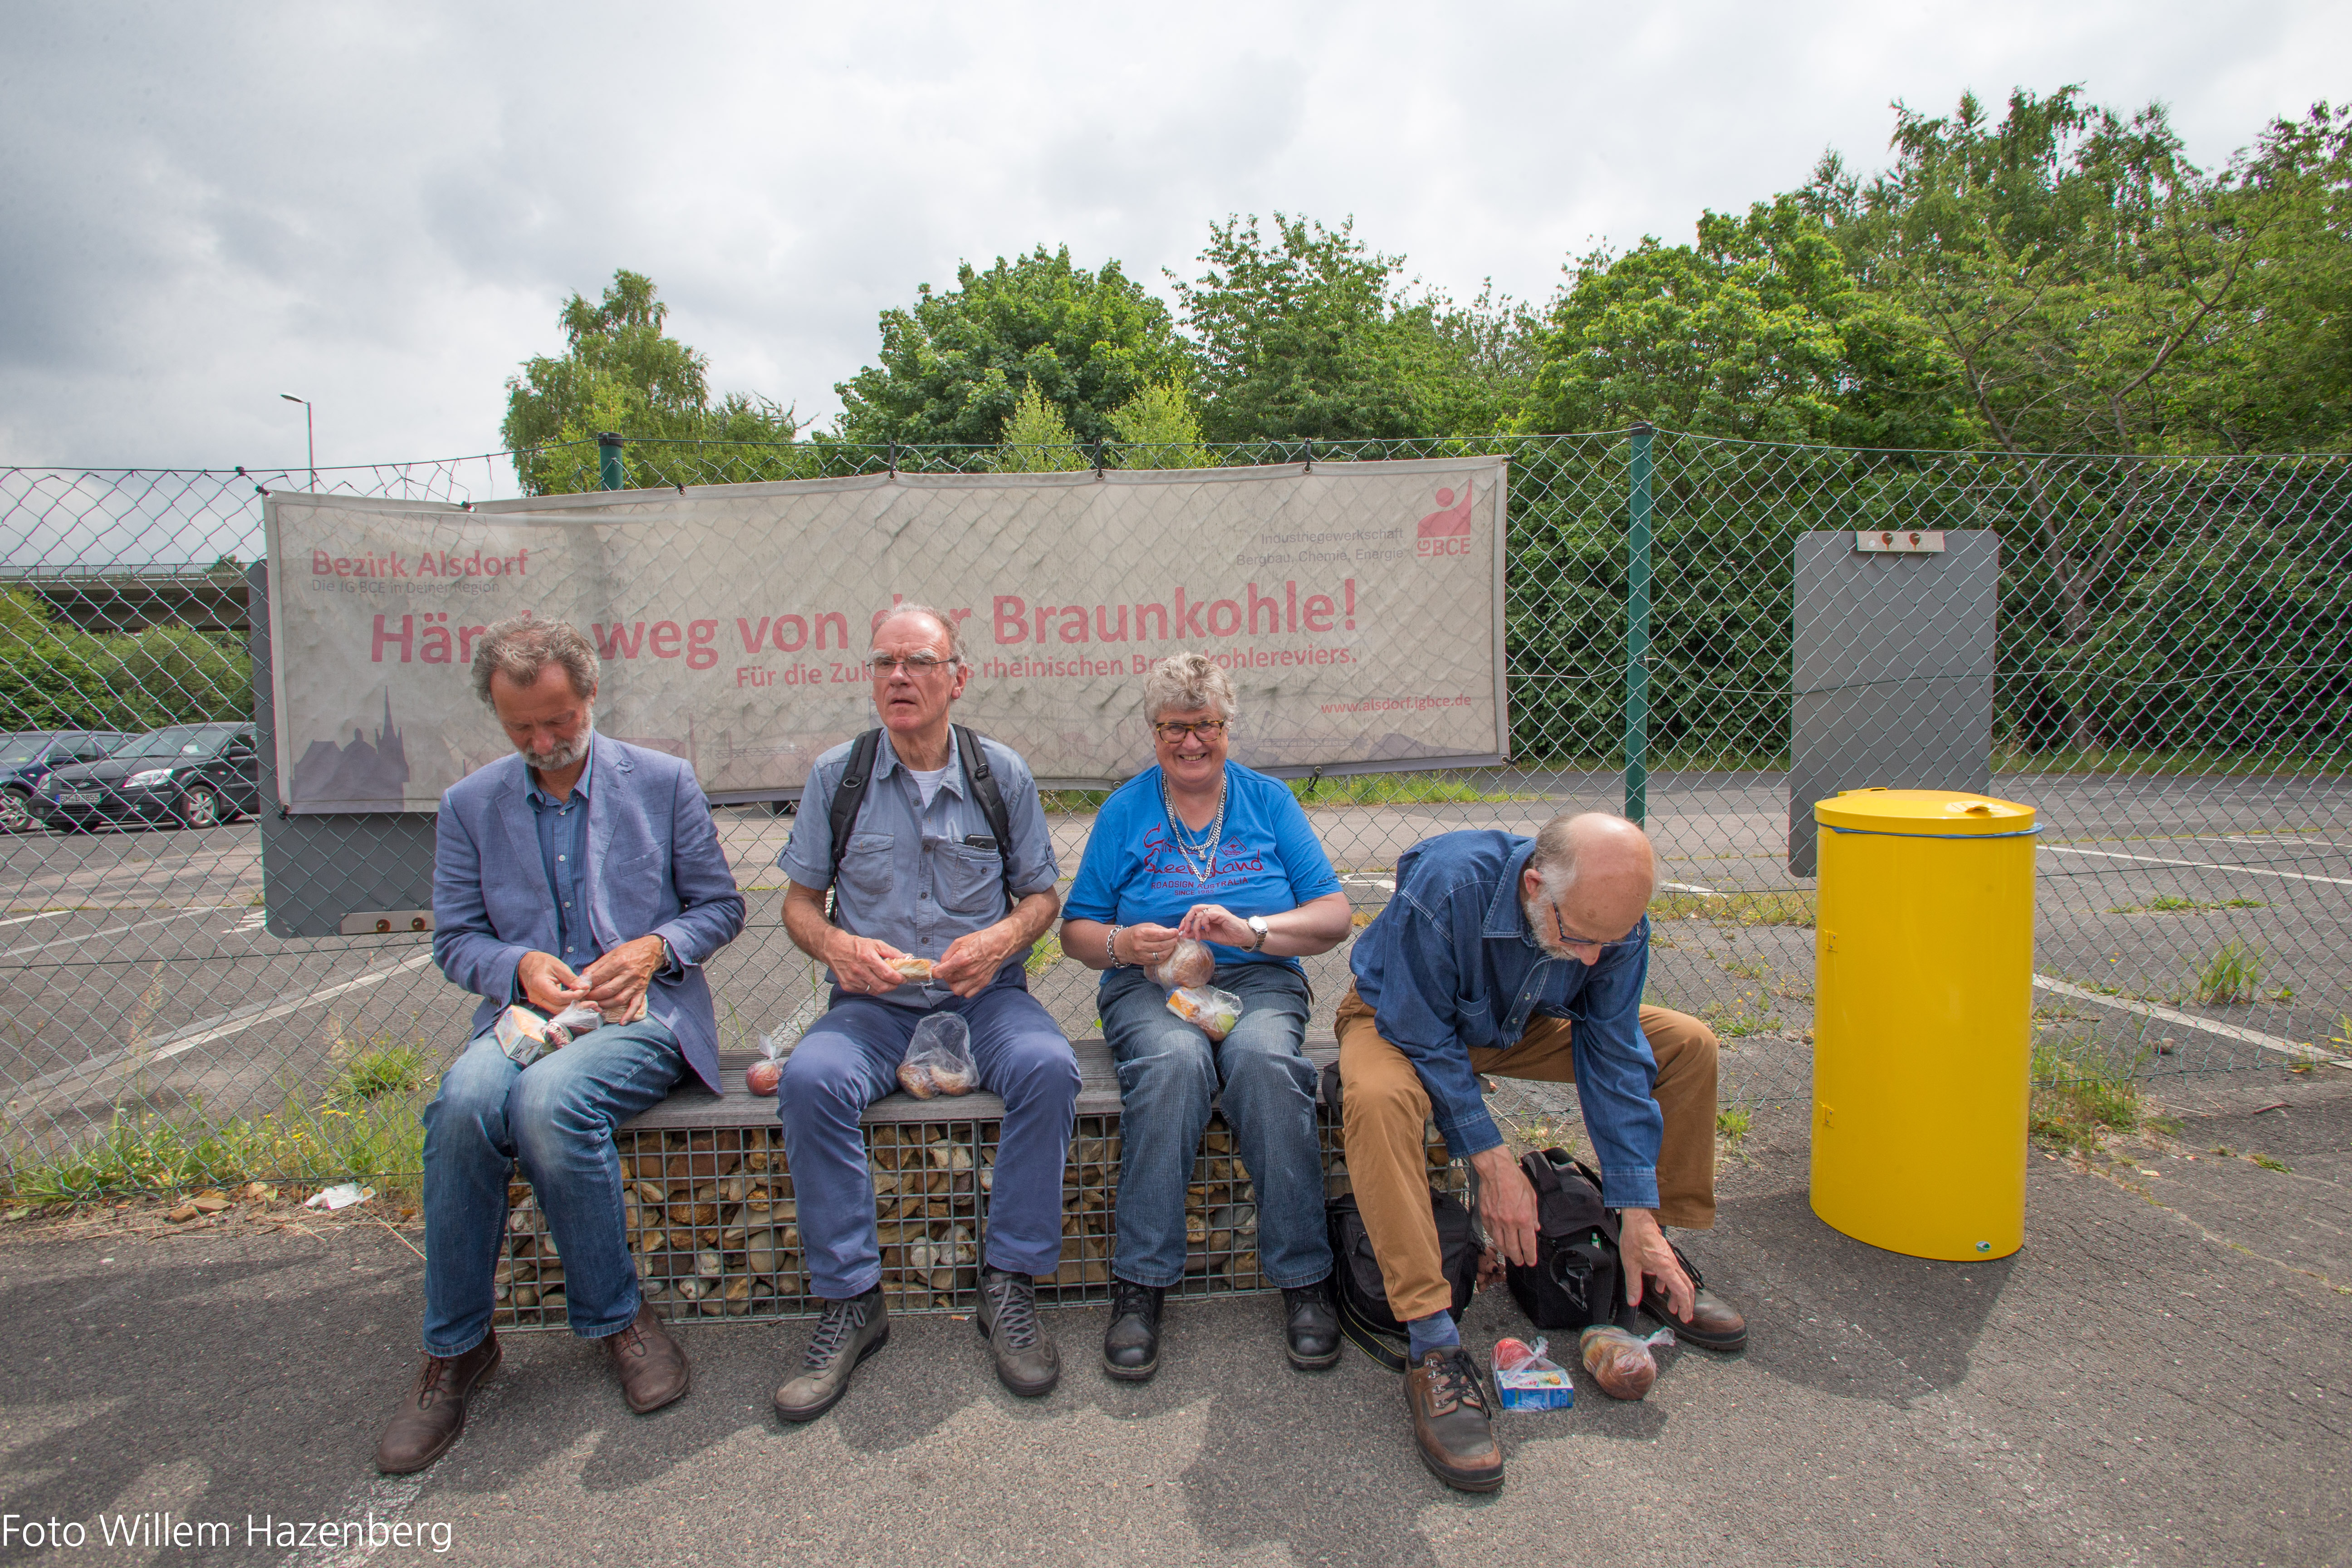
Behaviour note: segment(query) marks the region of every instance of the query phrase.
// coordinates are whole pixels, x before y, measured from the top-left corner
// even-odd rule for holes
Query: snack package
[[[1494,1375],[1502,1407],[1507,1410],[1538,1410],[1573,1407],[1574,1390],[1567,1370],[1547,1357],[1548,1341],[1538,1337],[1531,1346],[1512,1337],[1497,1341],[1491,1354]]]
[[[586,1004],[574,1004],[549,1020],[546,1026],[547,1042],[551,1049],[568,1044],[583,1034],[593,1031],[608,1021],[601,1011]]]
[[[1213,1040],[1222,1041],[1237,1024],[1244,1006],[1240,997],[1213,987],[1196,986],[1172,991],[1167,1004],[1169,1010],[1180,1017],[1197,1026]]]
[[[1621,1400],[1638,1401],[1643,1397],[1654,1383],[1658,1371],[1652,1347],[1675,1343],[1671,1328],[1662,1328],[1649,1336],[1639,1336],[1612,1323],[1595,1323],[1581,1331],[1579,1344],[1582,1363],[1606,1394]]]
[[[1147,966],[1146,973],[1157,984],[1171,991],[1208,985],[1213,977],[1215,958],[1205,943],[1191,939],[1182,939],[1168,958],[1158,964]]]
[[[908,1092],[919,1099],[969,1093],[976,1083],[976,1070],[971,1052],[969,1026],[959,1014],[933,1012],[917,1023],[907,1054],[897,1071],[899,1083]]]
[[[772,1097],[777,1093],[781,1077],[782,1064],[775,1037],[764,1035],[760,1037],[761,1057],[747,1068],[745,1078],[747,1090],[755,1096]]]
[[[519,1066],[527,1067],[557,1047],[562,1042],[551,1042],[547,1022],[537,1012],[520,1005],[513,1005],[500,1013],[493,1026],[493,1036],[501,1050]]]
[[[890,966],[896,970],[905,981],[917,982],[929,982],[932,973],[932,961],[918,957],[903,957],[890,962]]]

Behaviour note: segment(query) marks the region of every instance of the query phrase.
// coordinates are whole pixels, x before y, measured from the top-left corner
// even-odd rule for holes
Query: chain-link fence
[[[0,790],[8,1152],[21,1186],[162,1185],[219,1168],[299,1176],[415,1168],[415,1098],[462,1037],[470,1004],[434,971],[422,937],[399,932],[286,942],[264,932],[257,812],[270,811],[252,749],[244,563],[261,554],[260,494],[279,488],[468,503],[515,485],[542,493],[905,471],[1202,466],[1501,454],[1511,460],[1506,605],[1513,764],[1495,769],[1301,779],[1297,787],[1363,921],[1387,899],[1398,852],[1429,834],[1472,826],[1529,831],[1563,809],[1632,808],[1644,818],[1670,867],[1656,924],[1651,998],[1707,1017],[1725,1041],[1725,1098],[1751,1104],[1802,1098],[1810,1055],[1813,888],[1787,868],[1794,564],[1800,536],[1812,530],[1993,530],[2001,543],[1992,743],[1992,789],[2041,810],[2036,1036],[2044,1072],[2068,1060],[2139,1073],[2271,1067],[2347,1050],[2346,889],[2352,887],[2352,801],[2346,796],[2347,633],[2352,630],[2352,460],[2337,458],[2133,458],[1860,452],[1622,432],[1577,437],[1031,451],[646,442],[320,472],[0,470],[0,730],[11,731]],[[802,1028],[815,1013],[814,974],[780,929],[782,806],[722,806],[719,832],[752,909],[751,924],[710,967],[726,1047]],[[1094,974],[1046,947],[1031,983],[1073,1036],[1095,1035]],[[1076,871],[1096,796],[1049,801],[1064,877]],[[1324,1017],[1346,985],[1346,948],[1308,964]],[[1150,754],[1139,713],[1133,765]]]

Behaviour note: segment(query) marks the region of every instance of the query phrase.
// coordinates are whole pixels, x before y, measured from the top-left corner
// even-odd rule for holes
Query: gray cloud
[[[677,332],[712,357],[714,382],[830,415],[834,385],[873,357],[876,313],[973,261],[1066,242],[1085,266],[1113,257],[1156,288],[1163,267],[1189,277],[1210,223],[1234,212],[1356,216],[1360,235],[1460,296],[1486,276],[1523,298],[1549,295],[1565,260],[1594,243],[1685,238],[1701,208],[1737,209],[1799,182],[1828,146],[1866,169],[1882,160],[1895,99],[1940,113],[1968,87],[1991,100],[2080,79],[2099,100],[2130,108],[2162,98],[2200,162],[2220,163],[2273,117],[2320,98],[2352,46],[2352,18],[2318,0],[2250,0],[2225,30],[2179,0],[2069,5],[1828,0],[1769,8],[1690,0],[1651,7],[1220,5],[1118,15],[1029,4],[990,8],[489,7],[415,5],[9,7],[0,114],[0,460],[117,464],[299,462],[302,422],[281,390],[316,400],[322,462],[479,451],[495,445],[505,379],[527,355],[557,348],[556,306],[631,266],[660,282]]]

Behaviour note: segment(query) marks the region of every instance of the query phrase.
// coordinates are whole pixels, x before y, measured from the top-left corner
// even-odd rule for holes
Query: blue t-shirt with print
[[[1173,927],[1195,903],[1216,903],[1241,918],[1282,913],[1339,889],[1341,885],[1300,805],[1285,784],[1228,761],[1223,828],[1210,879],[1201,879],[1171,837],[1171,826],[1161,795],[1161,772],[1157,764],[1121,785],[1100,807],[1063,912],[1067,917],[1120,925],[1152,923]],[[1211,943],[1219,963],[1265,962],[1302,968],[1298,960]]]

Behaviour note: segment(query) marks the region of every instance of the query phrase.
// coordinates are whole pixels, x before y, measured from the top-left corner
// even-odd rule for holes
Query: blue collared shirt
[[[938,959],[958,937],[993,924],[1011,912],[1005,887],[1005,846],[987,849],[966,841],[994,837],[965,776],[960,756],[951,745],[948,767],[929,806],[922,805],[918,784],[899,761],[887,731],[843,858],[834,920],[843,930],[887,942],[908,955]],[[1033,775],[1019,753],[982,736],[980,742],[1008,812],[1012,889],[1018,897],[1053,889],[1058,881],[1057,863]],[[833,882],[829,807],[854,742],[830,749],[813,766],[789,841],[777,861],[794,883],[822,891]],[[880,999],[928,1010],[952,995],[947,988],[909,983]],[[1026,960],[1026,947],[1007,963]]]
[[[536,769],[525,769],[530,783],[525,795],[535,818],[539,846],[558,921],[560,951],[555,954],[576,974],[603,955],[587,916],[585,866],[590,781],[593,775],[594,735],[590,731],[590,755],[567,798],[560,803],[542,788]]]
[[[1379,1034],[1410,1058],[1432,1100],[1433,1116],[1452,1154],[1467,1157],[1504,1142],[1486,1108],[1467,1052],[1473,1048],[1508,1050],[1518,1043],[1533,1016],[1564,1018],[1573,1025],[1574,1071],[1585,1124],[1601,1164],[1604,1201],[1612,1207],[1655,1208],[1663,1115],[1654,1098],[1656,1063],[1638,1022],[1646,973],[1649,926],[1645,918],[1625,945],[1608,948],[1595,965],[1545,953],[1529,927],[1518,890],[1534,839],[1494,830],[1465,830],[1427,838],[1400,857],[1394,897],[1356,942],[1349,962],[1361,999],[1373,1009]]]

